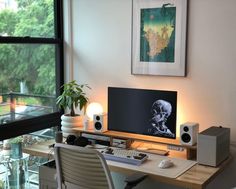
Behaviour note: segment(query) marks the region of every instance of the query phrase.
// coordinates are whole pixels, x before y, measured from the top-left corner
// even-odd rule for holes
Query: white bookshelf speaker
[[[94,131],[97,132],[102,132],[100,133],[107,131],[107,114],[101,113],[103,114],[94,114],[93,117],[93,121]]]
[[[183,145],[187,145],[191,146],[197,143],[197,135],[199,131],[199,125],[200,124],[191,122],[187,122],[185,123],[180,125],[180,143]]]

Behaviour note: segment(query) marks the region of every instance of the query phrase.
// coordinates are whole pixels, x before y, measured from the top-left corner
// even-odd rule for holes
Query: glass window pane
[[[54,25],[54,0],[29,0],[25,1],[13,0],[0,0],[0,36],[16,36],[21,37],[23,36],[40,37],[55,38]]]
[[[29,156],[27,163],[27,167],[28,179],[30,184],[25,186],[26,185],[21,185],[21,187],[17,187],[17,186],[10,188],[27,188],[34,189],[39,188],[39,167],[43,164],[47,162],[48,162],[49,158],[54,157],[49,155],[44,157],[40,156],[35,156],[30,153]],[[23,135],[21,135],[23,140],[23,148],[31,148],[31,146],[38,143],[42,143],[47,142],[48,144],[52,144],[55,143],[55,131],[57,131],[57,128],[54,127],[41,130],[31,133]],[[10,147],[9,140],[0,141],[0,189],[7,188],[7,183],[10,181],[8,180],[10,177],[8,174],[10,170],[9,171],[8,166],[13,165],[9,162],[7,163],[8,159],[9,161]],[[26,154],[23,156],[27,156]],[[9,177],[5,177],[8,175]],[[10,173],[14,174],[13,172]],[[17,179],[17,177],[14,178]]]
[[[29,118],[50,113],[56,111],[55,101],[56,93],[56,88],[55,63],[56,45],[52,44],[0,44],[0,93],[0,124],[2,124],[16,120]]]

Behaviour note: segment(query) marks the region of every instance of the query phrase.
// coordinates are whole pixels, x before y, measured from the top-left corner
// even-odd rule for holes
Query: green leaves
[[[85,88],[90,89],[91,89],[87,84],[79,85],[77,84],[75,80],[65,84],[62,86],[63,90],[63,93],[57,99],[56,103],[58,104],[59,108],[64,109],[68,108],[71,110],[70,114],[71,116],[75,116],[75,112],[74,108],[77,108],[79,105],[79,109],[82,110],[86,105],[88,101],[88,97],[87,99],[86,94],[84,91]]]
[[[0,71],[1,69],[0,82],[1,85],[0,90],[3,93],[11,91],[17,92],[20,90],[19,85],[19,81],[25,81],[30,94],[53,95],[56,93],[56,74],[55,67],[56,57],[55,55],[57,46],[53,44],[0,44]],[[54,7],[54,0],[16,0],[18,5],[17,10],[4,9],[0,10],[0,35],[18,37],[24,36],[50,38],[55,38],[55,30]]]
[[[4,35],[5,34],[11,35],[13,34],[15,29],[15,25],[16,25],[18,21],[15,15],[15,12],[11,10],[6,10],[8,9],[1,11],[0,14],[0,21],[1,19],[0,26],[0,34]]]

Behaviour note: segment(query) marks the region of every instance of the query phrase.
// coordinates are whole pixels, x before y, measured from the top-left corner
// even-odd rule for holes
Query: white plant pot
[[[82,116],[78,115],[79,116],[72,116],[74,117],[67,115],[69,114],[65,114],[61,116],[61,123],[62,127],[61,128],[63,133],[63,137],[66,137],[71,134],[74,135],[76,134],[76,131],[74,129],[79,127],[83,127],[83,120]]]

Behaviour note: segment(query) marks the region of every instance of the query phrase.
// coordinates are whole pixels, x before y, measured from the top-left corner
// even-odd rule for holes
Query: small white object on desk
[[[172,161],[168,159],[163,159],[158,165],[158,167],[164,169],[172,167],[174,165]]]
[[[84,116],[83,120],[83,124],[84,128],[83,126],[84,130],[88,130],[89,126],[89,118],[86,116]]]

